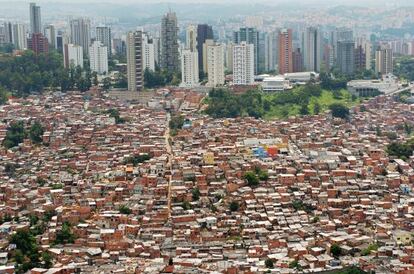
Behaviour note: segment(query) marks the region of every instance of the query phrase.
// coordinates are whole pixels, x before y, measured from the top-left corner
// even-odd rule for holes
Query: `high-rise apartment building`
[[[197,27],[194,25],[190,25],[187,27],[186,36],[186,49],[188,49],[193,52],[194,52],[198,51],[197,42]]]
[[[181,84],[180,86],[189,88],[194,87],[199,85],[199,75],[198,60],[198,56],[197,51],[192,51],[189,49],[185,49],[182,51],[181,62],[181,71],[182,79]]]
[[[90,67],[91,71],[95,72],[100,75],[105,74],[108,72],[108,51],[107,47],[103,45],[100,41],[94,41],[92,45],[89,47],[89,51]]]
[[[393,72],[393,52],[391,48],[387,46],[382,46],[377,49],[375,53],[375,72],[384,75],[384,74],[388,74]]]
[[[321,31],[313,27],[308,27],[303,34],[303,38],[302,42],[303,42],[302,48],[303,52],[303,60],[304,60],[303,64],[306,71],[311,71],[320,72],[321,68],[323,51],[322,46],[322,38]]]
[[[107,49],[108,53],[108,57],[110,57],[112,54],[112,45],[111,28],[106,26],[100,26],[96,27],[96,40],[101,42],[103,46],[105,46]]]
[[[48,53],[49,49],[48,44],[49,46],[47,38],[41,33],[33,33],[30,38],[27,39],[28,49],[32,50],[36,55]]]
[[[203,69],[202,71],[206,73],[208,72],[207,52],[207,47],[215,44],[214,40],[210,39],[208,39],[204,42],[202,50],[203,58],[202,63]]]
[[[260,52],[259,45],[259,32],[254,28],[240,28],[240,30],[233,33],[233,42],[236,44],[240,44],[241,42],[245,42],[248,44],[252,44],[254,47],[254,71],[256,75],[260,71],[259,68],[259,50]]]
[[[90,25],[90,20],[86,18],[77,18],[79,19],[74,19],[70,21],[70,25],[71,43],[82,47],[84,51],[84,55],[88,56],[88,51],[91,40]]]
[[[133,32],[128,32],[126,41],[127,55],[127,67],[128,89],[130,91],[142,91],[144,82],[143,75],[143,69],[142,54],[143,56],[142,47],[142,31],[137,31]]]
[[[240,44],[234,45],[233,50],[233,85],[250,85],[254,83],[254,68],[255,64],[254,53],[254,44],[248,44],[245,42],[241,42]]]
[[[10,22],[5,22],[3,25],[4,39],[4,43],[12,44],[13,42],[13,24]]]
[[[279,36],[279,73],[282,74],[289,73],[293,72],[292,52],[292,30],[290,29],[287,29],[280,31]]]
[[[221,44],[214,44],[216,45],[211,45],[207,47],[208,79],[208,83],[207,85],[211,87],[215,87],[224,85],[225,80],[224,63],[224,46]]]
[[[302,53],[300,49],[301,48],[297,48],[296,50],[292,52],[292,61],[293,63],[292,68],[293,72],[302,72],[303,70],[303,61],[302,63],[303,58]]]
[[[342,40],[337,42],[337,66],[340,72],[343,74],[352,75],[355,71],[355,42],[352,40]]]
[[[30,34],[39,33],[43,32],[42,31],[41,22],[41,11],[39,6],[38,6],[34,3],[30,3],[29,9],[30,17]]]
[[[147,68],[148,69],[152,71],[155,71],[155,53],[154,40],[150,37],[148,33],[143,33],[143,39],[142,43],[143,53],[143,68],[144,72]]]
[[[355,69],[357,71],[361,71],[366,69],[366,54],[364,48],[360,45],[356,47],[354,51]]]
[[[26,25],[19,23],[15,23],[17,24],[13,24],[13,28],[12,32],[13,44],[14,44],[16,49],[22,50],[27,49],[27,34],[26,36],[27,30]]]
[[[54,25],[49,25],[44,28],[44,34],[48,40],[50,45],[52,48],[56,48],[56,31]]]
[[[64,66],[66,68],[76,67],[79,66],[83,68],[83,50],[81,46],[72,44],[65,44],[63,48]]]
[[[179,71],[180,67],[179,59],[178,42],[178,33],[177,18],[175,12],[170,12],[163,16],[161,24],[161,60],[160,64],[161,68],[166,69],[171,72]]]
[[[204,67],[203,63],[204,57],[203,46],[207,39],[208,40],[214,40],[214,37],[212,27],[206,24],[201,24],[197,25],[197,38],[196,36],[197,42],[197,46],[199,65],[199,70],[202,71],[206,72],[208,71],[204,71]]]
[[[264,56],[265,62],[265,66],[264,66],[266,71],[273,71],[277,69],[278,63],[278,39],[279,33],[278,31],[274,31],[265,34],[265,49],[264,47],[265,52]]]
[[[333,59],[335,65],[337,65],[338,53],[338,42],[341,41],[353,41],[354,39],[352,30],[347,28],[337,28],[337,29],[331,32],[331,36],[330,38],[334,60]]]

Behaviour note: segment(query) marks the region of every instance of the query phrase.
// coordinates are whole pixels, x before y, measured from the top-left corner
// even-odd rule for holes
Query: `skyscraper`
[[[197,51],[192,51],[189,49],[185,49],[182,51],[181,62],[181,70],[182,78],[181,85],[179,86],[186,87],[193,87],[198,86],[199,82],[198,56]]]
[[[41,11],[39,6],[38,6],[34,3],[30,3],[30,11],[29,9],[30,17],[30,34],[36,33],[40,33],[42,32],[41,23]]]
[[[225,78],[224,71],[224,46],[220,44],[214,44],[216,45],[211,45],[207,47],[207,52],[208,74],[208,86],[213,87],[224,85]]]
[[[22,50],[27,49],[27,38],[26,34],[27,30],[26,25],[18,23],[14,24],[13,25],[13,43],[17,49]]]
[[[189,25],[187,28],[186,35],[186,48],[193,52],[199,51],[197,49],[197,27],[193,25]]]
[[[265,36],[265,52],[264,56],[265,60],[265,70],[268,71],[272,71],[276,70],[278,63],[278,35],[279,35],[278,31],[271,31],[273,32],[266,33]]]
[[[286,30],[282,30],[279,34],[279,73],[282,74],[289,73],[293,72],[292,51],[292,30],[290,29],[284,29]]]
[[[300,48],[297,48],[296,50],[292,52],[292,58],[293,66],[292,68],[293,72],[302,72],[303,70],[303,61],[302,63],[303,58]]]
[[[366,69],[366,54],[362,46],[360,45],[354,49],[355,69],[357,71],[361,71]]]
[[[103,45],[100,41],[94,41],[94,42],[89,48],[90,67],[91,71],[95,72],[98,74],[106,74],[108,71],[108,51],[107,47]]]
[[[112,54],[112,45],[111,28],[106,26],[100,26],[96,27],[96,40],[101,42],[103,46],[105,46],[107,49],[108,53],[108,57],[110,57]]]
[[[384,74],[388,74],[393,72],[393,52],[391,48],[387,46],[382,46],[377,49],[375,53],[375,72],[384,75]]]
[[[84,52],[84,55],[88,56],[88,51],[91,39],[90,28],[90,20],[86,18],[77,18],[79,19],[74,19],[70,21],[70,23],[71,43],[82,47]]]
[[[197,25],[197,46],[199,65],[199,70],[201,71],[208,72],[204,70],[202,63],[203,64],[204,57],[203,46],[207,39],[208,40],[214,40],[214,37],[212,27],[206,24],[201,24]]]
[[[170,12],[163,16],[161,24],[161,68],[166,69],[171,72],[179,71],[180,67],[179,61],[178,42],[178,33],[177,18],[175,13]]]
[[[83,67],[83,50],[81,46],[77,45],[69,44],[65,44],[64,47],[63,52],[64,62],[64,66],[65,68],[76,67],[78,66]]]
[[[245,42],[254,46],[254,73],[256,74],[260,71],[259,68],[259,50],[260,52],[259,45],[259,32],[254,28],[240,28],[240,30],[233,33],[233,42],[236,44],[240,44],[241,42]]]
[[[13,24],[10,22],[5,22],[4,25],[4,42],[9,44],[13,43]]]
[[[143,33],[143,39],[142,43],[143,53],[143,70],[148,69],[152,71],[156,70],[155,69],[155,53],[154,40],[147,33]]]
[[[355,69],[355,49],[354,51],[355,46],[355,42],[351,40],[341,40],[343,41],[338,41],[337,46],[337,66],[339,69],[341,73],[349,75],[354,73]]]
[[[353,36],[353,32],[351,29],[345,28],[337,28],[337,29],[331,32],[331,36],[330,38],[333,54],[334,64],[337,64],[338,54],[338,42],[341,41],[352,41],[354,40]]]
[[[44,34],[47,38],[51,47],[54,48],[56,48],[56,34],[55,27],[52,25],[47,25],[44,30]]]
[[[48,45],[48,41],[46,37],[41,33],[33,33],[29,39],[27,40],[28,48],[29,49],[31,50],[37,55],[45,53],[48,53],[49,49]]]
[[[303,34],[303,43],[302,47],[303,51],[303,60],[304,60],[303,64],[306,71],[312,71],[319,72],[321,68],[323,48],[322,50],[322,37],[321,33],[319,29],[312,27],[308,27]]]
[[[130,91],[141,91],[143,88],[143,75],[142,52],[142,31],[137,31],[133,32],[129,32],[127,35],[127,39],[126,43],[127,47],[127,67],[128,89]]]
[[[233,81],[234,85],[250,85],[254,83],[254,64],[255,66],[254,59],[254,44],[248,44],[245,42],[241,42],[240,44],[234,45],[233,50]]]

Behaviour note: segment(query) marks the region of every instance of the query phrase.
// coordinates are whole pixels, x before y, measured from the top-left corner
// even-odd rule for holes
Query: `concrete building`
[[[351,29],[345,28],[337,28],[337,29],[331,32],[330,42],[331,42],[333,58],[334,63],[335,65],[338,57],[338,42],[341,41],[353,41],[353,32]]]
[[[49,25],[44,28],[44,34],[48,40],[49,41],[49,45],[53,48],[56,48],[56,31],[54,25]]]
[[[378,48],[375,53],[375,72],[383,75],[386,74],[393,73],[393,52],[391,48],[383,46],[385,47]]]
[[[355,69],[355,42],[350,40],[345,40],[341,41],[338,41],[337,46],[337,66],[339,70],[342,74],[346,74],[349,75],[354,73]]]
[[[278,69],[280,74],[290,73],[293,72],[292,51],[292,30],[290,29],[286,29],[279,32],[279,65]]]
[[[90,44],[91,39],[90,26],[90,20],[86,18],[77,18],[79,19],[74,19],[70,21],[70,25],[71,43],[82,47],[84,51],[84,55],[88,56],[88,51]]]
[[[188,49],[193,52],[197,51],[197,27],[194,25],[190,25],[187,27],[186,36],[186,49]]]
[[[399,90],[398,80],[393,77],[389,76],[385,76],[382,80],[354,80],[347,83],[347,90],[352,94],[356,96],[364,97],[388,94]]]
[[[308,27],[303,34],[302,46],[303,54],[303,63],[305,71],[314,71],[319,72],[321,68],[323,51],[322,44],[322,38],[321,31],[313,27]]]
[[[45,54],[49,52],[49,48],[48,39],[41,33],[33,33],[29,39],[27,40],[28,48],[29,49],[33,51],[36,55],[43,54]]]
[[[292,52],[292,61],[293,63],[292,72],[302,72],[303,70],[303,62],[302,53],[300,49],[301,48],[297,48],[296,50]]]
[[[250,85],[254,83],[254,45],[245,43],[246,42],[242,42],[238,45],[234,45],[233,50],[233,85]]]
[[[66,68],[75,67],[79,66],[83,68],[83,50],[81,46],[72,44],[66,44],[65,43],[63,52],[64,62],[64,67]]]
[[[108,51],[107,47],[103,45],[100,41],[94,41],[94,43],[89,47],[89,51],[90,67],[91,71],[95,72],[100,75],[108,73]]]
[[[249,28],[245,27],[247,28],[240,28],[240,30],[233,33],[233,42],[236,44],[240,44],[241,42],[245,42],[248,44],[252,44],[254,47],[254,73],[258,75],[259,69],[259,32],[254,28]]]
[[[170,12],[163,16],[161,24],[161,57],[160,64],[161,68],[166,69],[171,72],[179,71],[180,67],[179,61],[178,40],[178,33],[177,18],[175,12]]]
[[[134,32],[129,32],[127,35],[126,48],[127,46],[127,67],[128,89],[130,91],[141,91],[143,88],[143,66],[142,37],[142,31],[136,31]]]
[[[280,76],[265,77],[261,83],[262,88],[264,92],[272,92],[283,91],[290,88],[289,80],[286,80],[285,77],[278,75]]]
[[[224,85],[225,80],[224,63],[224,46],[221,44],[214,44],[216,45],[211,45],[207,47],[207,52],[208,74],[208,86],[213,87],[221,86]]]
[[[203,68],[203,72],[207,73],[208,71],[207,53],[207,47],[215,44],[214,40],[210,39],[207,39],[203,45],[202,51],[203,57],[203,62],[202,64]]]
[[[155,51],[154,40],[150,37],[148,33],[143,33],[143,39],[142,43],[143,53],[143,68],[144,72],[147,68],[148,69],[152,71],[155,71]]]
[[[181,62],[181,70],[182,80],[180,86],[189,88],[198,86],[199,84],[199,76],[198,59],[198,55],[197,51],[192,51],[189,49],[185,49],[182,51]]]
[[[206,24],[200,24],[198,25],[197,26],[197,37],[196,35],[197,42],[197,46],[199,65],[199,70],[204,72],[208,72],[204,69],[203,63],[205,58],[204,57],[203,46],[207,39],[208,40],[214,40],[214,34],[211,26]]]
[[[356,47],[354,51],[355,51],[354,55],[355,65],[355,70],[357,71],[361,71],[366,69],[366,54],[362,46],[360,45]]]
[[[233,56],[234,44],[232,43],[228,43],[227,45],[226,43],[225,54],[225,66],[228,72],[232,72],[233,70]]]
[[[107,26],[99,26],[97,27],[96,28],[96,40],[101,42],[103,46],[104,46],[107,48],[108,56],[109,58],[112,54],[112,41],[111,28]]]
[[[30,3],[29,9],[30,19],[30,34],[39,33],[43,32],[42,31],[41,18],[41,11],[40,6],[37,6],[36,3]]]
[[[28,45],[27,44],[27,30],[26,25],[19,23],[15,23],[17,24],[13,24],[12,35],[13,44],[15,45],[16,49],[22,50],[27,49]]]

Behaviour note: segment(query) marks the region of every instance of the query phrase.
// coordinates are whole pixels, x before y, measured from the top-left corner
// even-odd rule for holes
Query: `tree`
[[[0,105],[3,105],[7,103],[8,99],[8,93],[5,88],[4,88],[0,86]]]
[[[308,115],[309,113],[308,105],[306,104],[302,104],[300,108],[300,114],[303,115]]]
[[[338,103],[333,103],[335,104],[331,104],[329,107],[332,113],[332,116],[338,118],[347,119],[349,116],[349,108],[343,105]]]
[[[341,249],[339,245],[337,244],[332,244],[330,250],[332,255],[337,258],[338,257],[341,255]]]
[[[229,206],[230,211],[234,212],[237,211],[238,211],[239,207],[239,203],[236,201],[232,201]]]
[[[321,107],[319,103],[317,102],[315,102],[313,108],[313,113],[314,115],[318,115],[320,113]]]
[[[128,215],[132,213],[132,210],[128,207],[125,205],[121,205],[119,208],[119,210],[121,214],[125,214]]]
[[[274,265],[273,261],[269,258],[265,260],[265,266],[268,268],[272,269],[274,266]]]
[[[52,262],[52,258],[50,254],[46,252],[43,252],[42,255],[42,259],[44,263],[44,267],[48,269],[52,267],[53,263]]]
[[[42,142],[43,140],[42,136],[43,138],[44,129],[42,125],[37,121],[36,120],[30,128],[29,132],[29,136],[32,142],[36,144],[38,144]]]
[[[254,172],[250,171],[249,171],[245,173],[244,178],[247,182],[249,186],[254,187],[252,186],[257,186],[259,184],[259,180],[257,176]]]
[[[107,91],[112,87],[111,78],[109,77],[105,77],[102,81],[102,88],[106,91]]]
[[[112,108],[107,111],[107,113],[108,113],[110,117],[115,118],[115,123],[117,124],[121,124],[125,123],[125,119],[121,117],[120,116],[119,110],[117,109]]]
[[[19,122],[15,122],[11,123],[7,130],[5,139],[3,141],[3,146],[9,149],[10,148],[17,146],[21,143],[22,143],[26,135],[25,129],[24,126],[23,121],[17,121]]]
[[[301,265],[300,265],[298,260],[295,260],[289,263],[289,268],[293,269],[302,270],[302,269]]]
[[[138,154],[140,155],[135,155],[131,157],[129,157],[124,160],[124,164],[132,164],[134,167],[139,165],[139,164],[144,162],[150,159],[151,159],[150,155],[146,154]]]
[[[64,222],[62,225],[62,226],[61,230],[57,231],[56,234],[55,244],[62,244],[74,243],[75,237],[72,232],[71,227],[71,226],[68,222]]]
[[[192,190],[192,197],[193,201],[198,201],[200,197],[201,194],[200,191],[198,187],[197,187],[193,189]]]
[[[181,115],[175,115],[177,116],[173,116],[169,122],[169,125],[170,129],[175,130],[181,129],[184,124],[185,120],[183,116]]]

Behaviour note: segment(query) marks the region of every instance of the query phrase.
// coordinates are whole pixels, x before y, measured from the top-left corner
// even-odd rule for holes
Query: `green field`
[[[329,109],[329,106],[334,103],[340,103],[349,107],[355,106],[361,102],[361,98],[352,98],[352,96],[347,90],[343,89],[337,92],[340,95],[335,97],[333,92],[326,90],[322,90],[321,96],[317,97],[311,97],[309,101],[308,108],[310,114],[313,115],[314,113],[314,107],[315,103],[319,103],[320,107],[320,113],[321,113]],[[300,105],[296,104],[287,104],[283,105],[272,105],[271,109],[265,113],[264,117],[265,119],[284,118],[292,116],[296,116],[300,115]],[[278,94],[267,94],[263,96],[267,100],[272,100]]]

